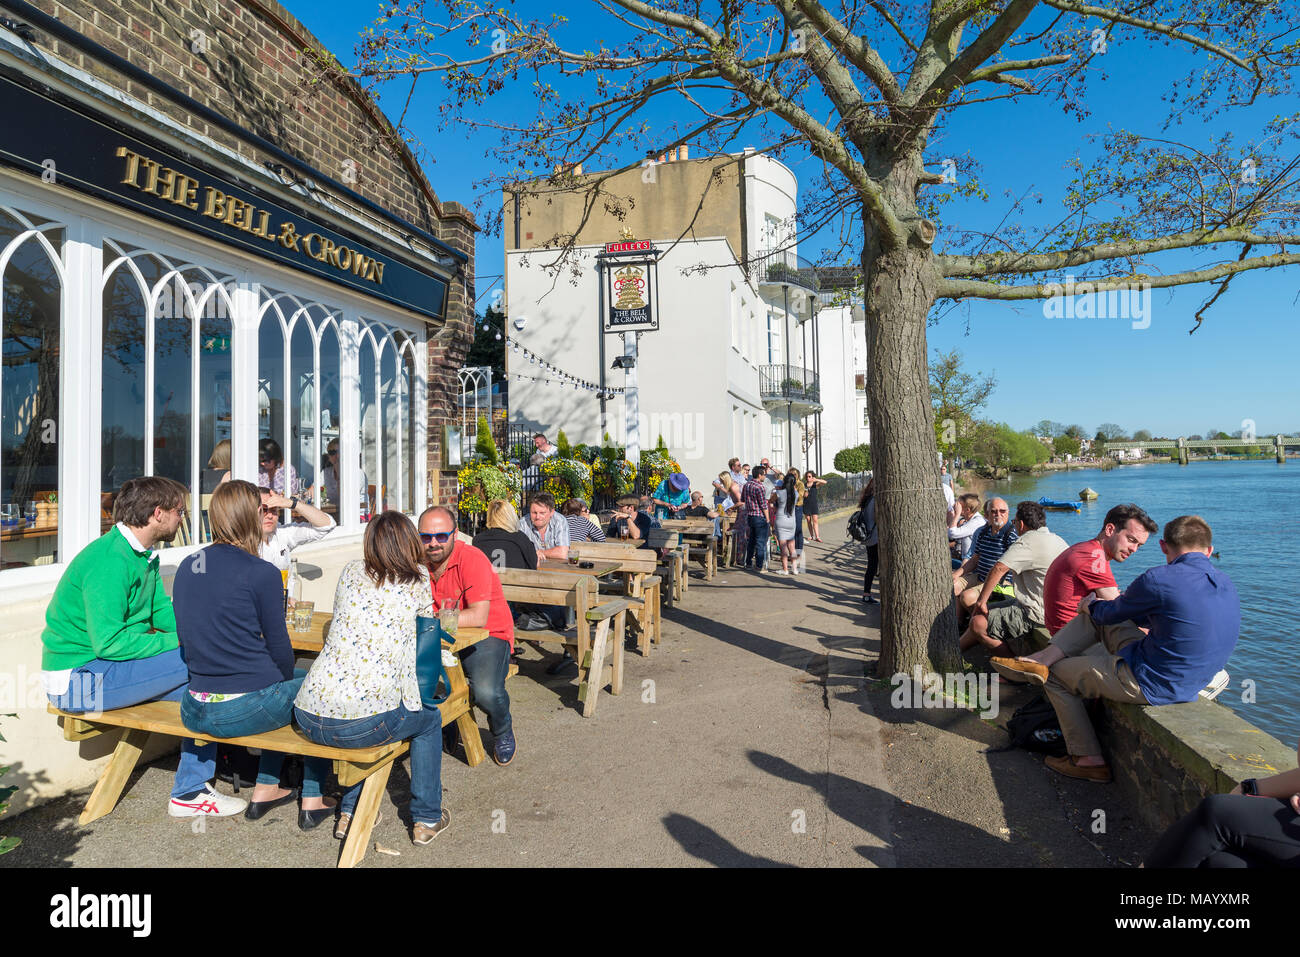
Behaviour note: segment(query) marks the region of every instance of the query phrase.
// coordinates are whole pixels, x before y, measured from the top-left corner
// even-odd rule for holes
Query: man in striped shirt
[[[995,498],[989,501],[986,511],[986,524],[976,532],[970,555],[962,565],[953,572],[954,595],[957,599],[959,618],[963,627],[971,609],[977,603],[985,579],[999,561],[1006,549],[1019,538],[1014,527],[1009,521],[1009,506],[1003,498]],[[1011,579],[1009,573],[1000,584],[1010,585]]]
[[[571,542],[605,542],[607,538],[604,531],[596,524],[591,521],[589,515],[589,509],[587,503],[581,499],[571,498],[566,501],[562,507],[562,512],[568,522]]]

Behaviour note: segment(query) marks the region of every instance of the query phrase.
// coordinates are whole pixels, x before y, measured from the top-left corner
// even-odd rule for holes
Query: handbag
[[[424,708],[435,707],[447,699],[450,693],[450,683],[443,664],[443,654],[444,642],[449,648],[452,643],[447,638],[437,617],[416,615],[416,671],[417,683]]]

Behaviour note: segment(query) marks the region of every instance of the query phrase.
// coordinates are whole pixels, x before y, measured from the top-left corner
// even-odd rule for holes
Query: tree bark
[[[923,671],[958,672],[962,670],[944,524],[945,502],[940,486],[938,450],[934,432],[927,362],[926,325],[939,277],[924,242],[884,249],[868,223],[862,261],[866,282],[865,311],[868,335],[868,397],[877,521],[879,530],[882,612],[881,655],[877,675],[888,676],[920,666]],[[892,560],[907,555],[908,561]]]

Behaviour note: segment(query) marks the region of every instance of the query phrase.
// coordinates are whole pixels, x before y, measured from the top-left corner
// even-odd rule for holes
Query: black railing
[[[802,367],[776,364],[760,366],[760,396],[764,399],[781,399],[816,403],[820,403],[820,389],[818,377],[815,373]]]
[[[753,262],[751,275],[757,283],[790,283],[815,292],[820,289],[820,280],[813,264],[790,250],[773,250],[761,251]]]

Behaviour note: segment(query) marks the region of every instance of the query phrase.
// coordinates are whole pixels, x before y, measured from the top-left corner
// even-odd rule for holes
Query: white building
[[[617,262],[605,246],[629,238],[653,241],[657,255],[657,330],[638,333],[635,379],[639,409],[639,448],[652,448],[660,435],[698,489],[704,487],[733,454],[752,464],[767,456],[776,465],[829,470],[836,450],[863,441],[849,423],[862,421],[854,377],[865,361],[844,308],[811,322],[818,310],[816,272],[798,257],[792,234],[797,193],[797,178],[784,164],[753,152],[690,161],[683,150],[654,166],[609,178],[602,188],[627,203],[622,217],[601,213],[601,200],[584,210],[584,197],[595,178],[576,169],[577,186],[536,196],[505,193],[507,327],[513,342],[507,351],[512,424],[554,435],[562,429],[571,443],[598,443],[605,431],[620,445],[628,437],[624,395],[606,399],[603,420],[600,393],[630,385],[632,376],[610,368],[631,334],[602,332],[603,262]],[[577,230],[573,257],[556,271],[557,247]],[[834,391],[833,429],[827,423],[828,388]],[[833,357],[832,384],[822,363]]]

